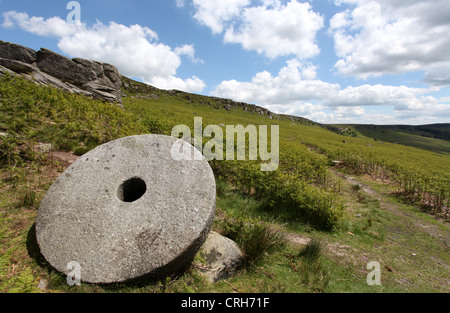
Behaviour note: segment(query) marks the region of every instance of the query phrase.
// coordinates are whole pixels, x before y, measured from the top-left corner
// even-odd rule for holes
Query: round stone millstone
[[[80,280],[91,283],[106,283],[121,282],[147,275],[157,276],[169,274],[181,269],[190,262],[206,239],[214,220],[216,186],[212,169],[201,153],[186,142],[182,144],[195,152],[196,157],[191,160],[177,160],[172,157],[171,150],[176,138],[160,135],[143,135],[128,137],[109,142],[96,148],[82,156],[67,169],[52,185],[41,203],[36,220],[36,237],[42,254],[49,263],[60,272],[69,274],[73,268],[67,266],[71,262],[77,262],[81,267]]]

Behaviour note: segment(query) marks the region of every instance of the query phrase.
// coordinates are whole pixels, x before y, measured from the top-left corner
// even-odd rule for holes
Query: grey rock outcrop
[[[56,53],[50,50],[42,48],[37,52],[29,48],[8,42],[0,41],[0,74],[6,72],[13,74],[21,74],[28,78],[33,79],[36,83],[53,86],[71,92],[86,95],[95,99],[99,99],[117,103],[122,107],[121,75],[115,66],[109,64],[78,58],[71,59]]]
[[[12,71],[13,72],[21,74],[24,73],[29,74],[33,72],[34,68],[30,65],[21,61],[8,59],[0,58],[0,66],[2,66]]]
[[[202,274],[211,282],[216,282],[223,279],[226,279],[236,273],[236,271],[243,265],[243,255],[236,243],[230,239],[219,234],[213,231],[211,231],[207,239],[201,248],[198,253],[201,259],[205,261],[205,268],[200,270]]]
[[[101,145],[78,159],[53,183],[41,203],[36,220],[36,237],[42,254],[53,267],[67,275],[71,270],[66,267],[70,262],[76,262],[81,266],[80,280],[91,283],[109,283],[125,281],[147,275],[157,277],[174,273],[190,263],[208,236],[215,215],[215,178],[212,170],[202,153],[183,141],[184,148],[192,150],[196,157],[192,160],[175,160],[171,153],[173,144],[180,141],[170,136],[156,135],[142,135],[123,138]]]
[[[230,99],[227,99],[215,97],[209,97],[205,96],[199,97],[197,94],[194,98],[192,94],[178,90],[169,90],[170,94],[185,100],[198,104],[198,103],[207,106],[211,107],[215,109],[220,109],[222,108],[228,111],[237,110],[242,110],[246,112],[260,115],[269,119],[274,120],[281,118],[289,118],[293,122],[312,126],[317,125],[323,127],[321,124],[317,123],[305,118],[301,117],[274,113],[263,107],[252,104],[241,102],[237,102]],[[133,85],[128,83],[128,86],[124,86],[124,88],[133,92]]]
[[[16,60],[27,64],[31,64],[35,62],[37,57],[37,53],[32,49],[8,42],[0,41],[0,56],[5,59]]]

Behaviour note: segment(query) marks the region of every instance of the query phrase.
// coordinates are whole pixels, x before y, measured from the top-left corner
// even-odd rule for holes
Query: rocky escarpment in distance
[[[116,103],[123,107],[122,102],[122,96],[128,96],[148,99],[157,98],[160,92],[168,93],[182,100],[204,105],[216,109],[224,109],[228,111],[240,109],[250,113],[254,113],[272,119],[286,118],[295,123],[306,125],[326,126],[302,117],[274,113],[265,108],[257,105],[234,101],[229,99],[199,95],[176,90],[162,90],[146,84],[138,82],[121,75],[115,66],[105,63],[78,58],[71,59],[44,48],[38,51],[16,44],[0,40],[0,76],[9,73],[13,75],[22,75],[27,78],[32,79],[38,84],[49,85],[73,93],[82,94],[94,98]],[[126,92],[122,95],[122,88]]]
[[[56,53],[50,50],[42,48],[38,51],[16,44],[3,41],[0,41],[0,76],[9,73],[13,75],[20,74],[27,78],[32,79],[39,84],[53,86],[72,93],[82,94],[93,98],[116,103],[122,106],[122,95],[121,90],[122,82],[121,75],[115,66],[105,63],[78,58],[71,59]]]
[[[267,109],[257,105],[234,101],[229,99],[200,95],[177,90],[162,90],[150,85],[135,81],[122,75],[123,87],[125,92],[122,96],[127,97],[143,99],[156,99],[163,94],[168,94],[181,100],[197,104],[208,106],[217,110],[224,109],[228,111],[237,110],[242,110],[247,112],[261,115],[270,119],[275,120],[282,118],[287,119],[298,124],[324,127],[323,125],[302,117],[282,114],[277,114],[272,112]]]

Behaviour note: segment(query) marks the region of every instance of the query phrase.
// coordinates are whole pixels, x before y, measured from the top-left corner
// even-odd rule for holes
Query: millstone
[[[180,269],[190,262],[207,237],[213,221],[215,209],[215,179],[211,168],[200,152],[184,142],[198,154],[191,160],[175,160],[170,153],[176,138],[159,135],[143,135],[123,138],[102,145],[82,156],[67,169],[52,185],[41,203],[36,222],[36,236],[42,254],[51,265],[62,273],[69,274],[73,268],[67,266],[71,262],[77,262],[81,267],[81,280],[90,283],[105,283],[120,282],[147,275],[156,276],[169,274]]]

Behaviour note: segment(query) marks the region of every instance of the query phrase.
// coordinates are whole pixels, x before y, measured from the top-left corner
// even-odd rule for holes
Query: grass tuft
[[[310,240],[310,241],[300,252],[299,250],[298,257],[304,258],[303,259],[308,263],[312,263],[318,260],[318,259],[321,255],[323,247],[323,245],[320,239],[314,238]]]
[[[235,241],[241,249],[244,255],[244,262],[245,267],[255,265],[262,261],[264,257],[281,249],[285,246],[286,240],[281,232],[273,228],[270,223],[245,219],[227,218],[222,223],[222,235]]]

